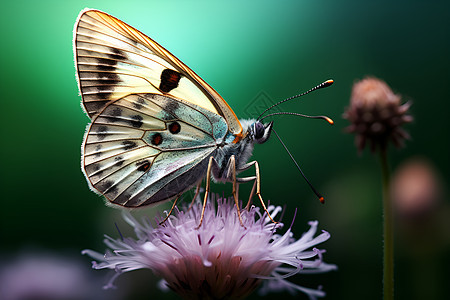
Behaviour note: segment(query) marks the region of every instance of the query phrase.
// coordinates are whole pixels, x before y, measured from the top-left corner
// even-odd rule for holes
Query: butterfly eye
[[[256,139],[259,139],[263,137],[264,135],[265,130],[264,125],[260,122],[256,122],[254,125],[254,135]]]

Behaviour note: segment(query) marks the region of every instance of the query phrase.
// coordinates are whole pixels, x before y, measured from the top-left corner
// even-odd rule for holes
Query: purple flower
[[[232,201],[224,199],[217,199],[217,209],[209,202],[206,209],[202,226],[197,230],[201,209],[201,205],[194,205],[191,210],[178,211],[161,226],[153,227],[148,220],[137,221],[129,212],[123,214],[125,221],[134,228],[137,238],[124,238],[116,239],[106,236],[105,244],[111,249],[104,255],[89,249],[82,252],[94,258],[93,269],[114,269],[117,273],[116,277],[121,273],[144,268],[148,268],[163,278],[163,284],[186,299],[198,299],[211,298],[216,299],[231,298],[236,299],[245,298],[262,283],[262,292],[284,290],[305,292],[311,299],[325,296],[324,291],[304,288],[287,281],[286,278],[298,273],[320,273],[336,269],[336,266],[324,263],[321,256],[326,250],[318,250],[315,246],[329,239],[330,234],[324,231],[316,237],[318,221],[310,222],[310,229],[299,239],[295,241],[290,227],[283,235],[275,233],[283,224],[274,224],[265,216],[260,213],[259,208],[252,207],[250,211],[242,210],[242,219],[246,229],[240,223],[237,217],[237,213]],[[282,211],[280,207],[269,206],[268,210],[273,218]],[[113,287],[113,277],[106,287]]]
[[[24,250],[23,253],[11,255],[3,253],[0,262],[0,299],[5,300],[43,299],[50,300],[78,299],[81,300],[124,299],[121,293],[104,293],[99,289],[102,279],[89,272],[81,260],[73,258],[71,255],[51,252],[44,250]]]

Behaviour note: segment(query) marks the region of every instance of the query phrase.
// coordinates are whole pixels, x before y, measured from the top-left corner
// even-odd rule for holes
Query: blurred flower
[[[441,194],[441,187],[435,171],[427,161],[415,158],[410,160],[399,167],[394,176],[392,183],[392,193],[394,202],[398,212],[402,216],[411,218],[425,216],[432,210],[436,208]]]
[[[98,286],[102,280],[92,276],[79,260],[57,254],[37,252],[31,252],[21,255],[16,259],[10,259],[0,264],[0,299],[5,300],[29,300],[38,299],[55,300],[74,299],[83,300],[106,299],[117,299],[115,295],[105,294]]]
[[[162,285],[171,289],[186,299],[243,299],[262,283],[267,283],[262,291],[285,289],[304,292],[312,299],[325,296],[324,291],[304,288],[287,281],[286,278],[298,273],[319,273],[336,269],[335,265],[326,264],[322,260],[322,255],[325,251],[312,247],[329,239],[330,235],[324,231],[316,237],[318,221],[310,222],[310,228],[299,240],[295,240],[290,228],[282,235],[274,233],[284,225],[280,223],[274,224],[268,218],[261,215],[258,208],[252,207],[249,211],[243,210],[241,214],[245,228],[240,225],[233,202],[225,199],[217,199],[217,211],[211,202],[207,205],[202,226],[197,230],[201,209],[199,204],[193,206],[191,210],[178,211],[162,225],[153,228],[148,220],[137,221],[128,213],[124,213],[124,220],[134,228],[137,239],[127,238],[114,239],[107,236],[104,243],[111,249],[104,255],[89,249],[82,252],[94,258],[93,269],[114,269],[117,273],[116,277],[122,273],[138,269],[147,268],[163,278]],[[281,208],[270,206],[269,211],[274,218],[280,212]],[[114,277],[106,287],[113,287]]]
[[[413,119],[407,113],[410,106],[410,102],[401,105],[401,97],[393,92],[385,82],[371,76],[353,84],[350,106],[344,114],[344,118],[348,119],[352,123],[347,129],[347,131],[356,134],[355,142],[359,151],[363,150],[366,144],[367,140],[370,142],[371,150],[375,151],[377,147],[385,148],[390,139],[397,147],[402,146],[404,139],[408,139],[409,135],[400,127],[405,123],[410,123]]]

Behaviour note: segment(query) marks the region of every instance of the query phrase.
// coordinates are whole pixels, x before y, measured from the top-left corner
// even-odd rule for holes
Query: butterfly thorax
[[[258,121],[253,119],[240,120],[243,130],[243,137],[235,143],[235,136],[230,133],[225,137],[224,142],[217,150],[215,155],[215,159],[220,168],[219,174],[214,174],[213,179],[220,182],[227,181],[231,178],[226,178],[226,171],[230,157],[234,155],[236,163],[236,169],[239,170],[249,161],[253,151],[255,143],[264,143],[269,138],[272,127],[272,122],[265,125]]]

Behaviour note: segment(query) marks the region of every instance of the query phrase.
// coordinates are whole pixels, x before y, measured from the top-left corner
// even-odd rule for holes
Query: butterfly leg
[[[254,195],[256,187],[256,177],[253,179],[254,183],[253,181],[253,186],[251,192],[246,206],[245,207],[246,210],[249,211],[251,203],[252,203],[252,199]]]
[[[201,180],[197,185],[195,194],[189,206],[187,211],[190,211],[193,205],[194,204],[197,197],[199,193],[201,185]]]
[[[256,176],[251,176],[253,177],[238,178],[238,183],[245,182],[254,181],[252,189],[250,194],[249,199],[245,208],[248,211],[252,202],[252,199],[255,193],[256,186],[257,180],[256,181]],[[239,170],[239,172],[247,170],[253,166],[254,165],[253,161],[242,166]]]
[[[233,186],[232,192],[237,210],[238,216],[241,226],[243,226],[246,230],[246,228],[243,223],[240,211],[239,204],[237,196],[237,184],[238,184],[236,176],[236,168],[235,157],[236,156],[232,155],[229,160],[229,166],[227,174],[227,178],[230,178],[230,174],[231,175]]]
[[[242,180],[249,181],[254,178],[256,182],[256,194],[258,197],[264,210],[267,214],[271,221],[275,223],[279,223],[275,221],[274,221],[267,209],[261,195],[260,188],[260,174],[259,165],[257,161],[253,161],[244,165],[239,171],[248,169],[250,167],[254,165],[255,167],[255,173],[256,173],[254,177],[240,178],[240,182]],[[253,188],[252,191],[253,193]]]
[[[212,155],[209,159],[206,177],[206,183],[204,199],[203,204],[200,221],[199,224],[196,229],[199,229],[201,226],[203,221],[205,209],[206,208],[207,198],[210,191],[210,190],[211,170],[214,163],[215,163],[215,166],[217,166],[217,164]]]
[[[177,202],[180,197],[180,195],[176,197],[172,206],[169,212],[162,222],[159,223],[159,225],[163,225],[165,223],[172,213],[173,210]]]

